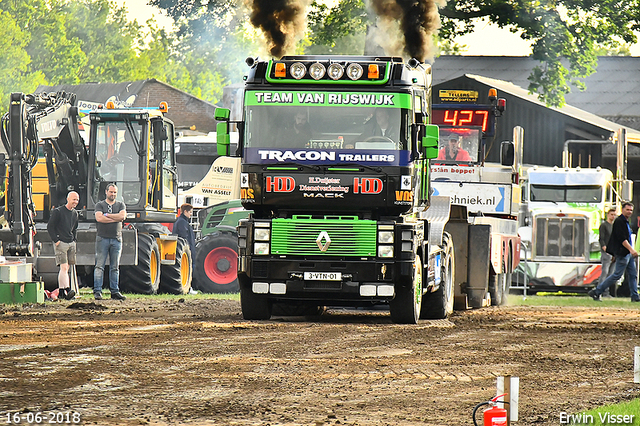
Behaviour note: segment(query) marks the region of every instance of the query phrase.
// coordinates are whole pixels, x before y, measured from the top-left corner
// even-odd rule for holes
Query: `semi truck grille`
[[[587,252],[588,248],[587,222],[588,218],[584,216],[571,216],[559,217],[555,216],[545,217],[538,216],[535,221],[535,251],[533,255],[534,260],[546,260],[587,261],[589,253]]]
[[[365,220],[359,220],[355,218],[325,219],[297,218],[291,219],[276,219],[272,220],[271,254],[280,255],[295,255],[349,256],[367,257],[376,256],[376,245],[377,225],[375,221]]]

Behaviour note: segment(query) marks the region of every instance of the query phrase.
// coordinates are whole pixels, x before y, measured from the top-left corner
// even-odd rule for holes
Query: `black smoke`
[[[438,10],[438,6],[435,0],[371,0],[371,4],[374,11],[378,16],[385,20],[398,22],[404,37],[403,45],[406,54],[423,62],[430,54],[432,42],[432,36],[440,25],[440,20]]]
[[[306,11],[307,1],[301,0],[250,0],[251,7],[250,20],[253,26],[261,29],[267,38],[268,47],[271,55],[276,58],[280,58],[288,51],[294,47],[297,35],[304,31],[306,24]]]

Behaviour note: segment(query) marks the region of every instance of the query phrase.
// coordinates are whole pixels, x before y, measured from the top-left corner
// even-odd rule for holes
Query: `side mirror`
[[[501,165],[506,166],[513,167],[515,159],[515,149],[514,144],[510,141],[502,141],[501,146],[500,157]]]
[[[157,120],[153,122],[153,130],[155,137],[156,141],[164,141],[168,139],[168,136],[166,128],[163,121],[161,120]]]
[[[429,124],[425,126],[425,135],[422,140],[422,146],[424,153],[426,159],[432,159],[437,158],[438,154],[439,126],[435,125]]]
[[[228,121],[230,116],[230,110],[225,108],[216,108],[214,114],[214,119],[217,121]]]
[[[230,136],[227,122],[219,122],[216,127],[217,149],[218,155],[223,156],[230,156]]]

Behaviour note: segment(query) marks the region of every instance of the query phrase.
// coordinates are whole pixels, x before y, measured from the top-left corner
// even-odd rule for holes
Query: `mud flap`
[[[469,301],[469,305],[473,308],[487,307],[490,302],[487,297],[488,291],[488,284],[490,264],[490,255],[489,251],[491,239],[491,225],[469,225],[468,247],[473,247],[473,250],[469,250],[468,257],[468,268],[467,272],[468,282],[467,293]]]

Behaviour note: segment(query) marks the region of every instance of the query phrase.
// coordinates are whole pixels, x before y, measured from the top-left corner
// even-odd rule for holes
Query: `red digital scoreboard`
[[[484,137],[488,137],[493,136],[495,129],[495,117],[493,107],[489,105],[464,105],[434,104],[432,108],[431,124],[456,127],[465,127],[476,126],[482,129]]]

